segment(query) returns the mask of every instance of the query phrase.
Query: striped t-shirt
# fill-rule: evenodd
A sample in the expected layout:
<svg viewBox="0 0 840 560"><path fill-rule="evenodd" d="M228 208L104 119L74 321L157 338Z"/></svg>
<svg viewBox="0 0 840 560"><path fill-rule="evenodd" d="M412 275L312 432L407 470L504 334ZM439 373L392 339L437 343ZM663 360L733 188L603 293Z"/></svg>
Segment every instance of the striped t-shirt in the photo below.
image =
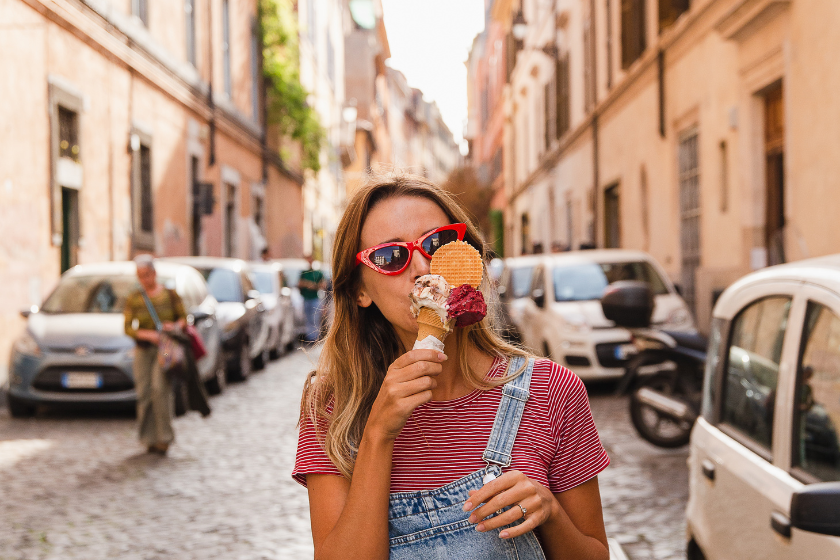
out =
<svg viewBox="0 0 840 560"><path fill-rule="evenodd" d="M565 491L591 479L608 466L609 458L599 439L591 413L585 387L579 378L569 370L547 359L536 359L529 396L514 445L511 466L507 470L518 470L556 493ZM486 466L482 458L502 395L502 386L486 391L476 390L453 401L432 401L415 409L394 444L390 492L430 490L447 484ZM311 421L304 419L301 426L293 478L305 487L307 474L340 474L325 453L317 438ZM487 376L492 378L504 376L508 361L497 358Z"/></svg>

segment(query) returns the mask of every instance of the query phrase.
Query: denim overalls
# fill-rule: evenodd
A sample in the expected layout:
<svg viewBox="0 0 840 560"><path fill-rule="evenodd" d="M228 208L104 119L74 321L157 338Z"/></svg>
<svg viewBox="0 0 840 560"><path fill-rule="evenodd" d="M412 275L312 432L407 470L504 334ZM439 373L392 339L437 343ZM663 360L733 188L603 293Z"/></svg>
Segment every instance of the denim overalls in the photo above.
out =
<svg viewBox="0 0 840 560"><path fill-rule="evenodd" d="M512 448L529 393L529 388L535 360L531 357L523 374L503 385L503 394L483 458L487 463L487 467L437 489L414 492L390 493L389 516L390 560L546 560L543 552L533 531L512 539L502 539L498 536L504 527L481 533L475 530L476 524L468 522L470 513L462 510L471 489L479 489L487 481L501 475L503 467L510 466ZM514 372L522 368L525 358L515 357L510 360L508 372Z"/></svg>

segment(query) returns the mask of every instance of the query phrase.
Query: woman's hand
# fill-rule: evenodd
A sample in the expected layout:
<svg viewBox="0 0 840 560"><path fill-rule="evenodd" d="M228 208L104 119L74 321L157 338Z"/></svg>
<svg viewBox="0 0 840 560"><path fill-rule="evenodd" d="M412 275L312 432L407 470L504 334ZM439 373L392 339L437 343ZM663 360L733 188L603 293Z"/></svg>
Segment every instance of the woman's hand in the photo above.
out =
<svg viewBox="0 0 840 560"><path fill-rule="evenodd" d="M409 351L395 360L388 370L377 397L371 409L366 428L376 429L382 436L392 440L398 436L412 412L419 406L430 401L432 397L432 391L437 385L436 377L442 370L441 363L447 359L446 355L434 350L423 349Z"/></svg>
<svg viewBox="0 0 840 560"><path fill-rule="evenodd" d="M500 538L510 538L519 536L533 530L558 514L561 507L550 490L541 484L529 478L519 471L514 470L508 472L484 485L481 489L470 491L470 497L463 507L464 511L470 511L478 504L484 504L471 513L469 522L478 523L477 530L481 532L492 530L512 523L522 518L523 514L520 506L526 509L524 522L516 526L503 530L500 534ZM507 506L512 506L509 510L490 519L484 519Z"/></svg>

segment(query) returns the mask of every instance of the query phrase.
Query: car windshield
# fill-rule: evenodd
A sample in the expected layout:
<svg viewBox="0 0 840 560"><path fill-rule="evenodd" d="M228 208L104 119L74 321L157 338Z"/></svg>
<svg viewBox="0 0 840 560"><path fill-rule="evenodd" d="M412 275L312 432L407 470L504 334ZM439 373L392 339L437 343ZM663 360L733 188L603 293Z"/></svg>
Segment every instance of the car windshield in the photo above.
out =
<svg viewBox="0 0 840 560"><path fill-rule="evenodd" d="M77 313L122 313L128 296L139 288L139 284L135 275L87 275L63 277L56 288L41 307L41 312L54 314ZM174 279L158 275L158 281L169 287L174 287Z"/></svg>
<svg viewBox="0 0 840 560"><path fill-rule="evenodd" d="M270 294L274 293L274 287L273 278L275 277L275 273L268 271L255 271L253 274L253 282L257 290L262 294Z"/></svg>
<svg viewBox="0 0 840 560"><path fill-rule="evenodd" d="M218 302L242 302L241 289L237 272L224 268L204 268L198 269L207 282L209 290Z"/></svg>
<svg viewBox="0 0 840 560"><path fill-rule="evenodd" d="M533 270L533 266L527 266L525 267L517 267L511 269L510 281L511 297L516 298L527 297L530 293L530 289Z"/></svg>
<svg viewBox="0 0 840 560"><path fill-rule="evenodd" d="M595 300L600 299L607 285L620 280L630 280L643 281L649 284L654 295L668 294L668 290L664 282L657 272L649 263L642 261L636 262L608 263L583 263L571 265L557 266L554 270L553 280L554 282L555 300L561 302Z"/></svg>

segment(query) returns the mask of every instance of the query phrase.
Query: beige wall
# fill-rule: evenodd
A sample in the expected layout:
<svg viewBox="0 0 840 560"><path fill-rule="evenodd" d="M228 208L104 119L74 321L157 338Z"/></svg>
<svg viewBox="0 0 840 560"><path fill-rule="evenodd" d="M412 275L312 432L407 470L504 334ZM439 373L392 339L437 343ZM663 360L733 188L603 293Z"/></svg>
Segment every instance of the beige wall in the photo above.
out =
<svg viewBox="0 0 840 560"><path fill-rule="evenodd" d="M190 156L200 158L200 180L214 183L216 202L214 215L204 217L200 253L221 256L224 236L222 180L237 177L236 257L253 258L262 241L252 233L253 194L265 191L265 236L273 257L301 255L302 204L297 173L269 164L268 182L264 184L260 125L252 111L250 20L256 13L256 0L231 0L231 63L234 88L231 101L223 95L220 46L214 43L213 69L216 101L216 163L210 166L209 113L204 76L209 76L209 45L203 45L207 15L198 2L197 25L198 70L186 61L184 14L182 4L151 2L148 30L127 14L131 3L113 1L101 15L81 4L67 1L9 0L0 3L0 19L5 25L0 37L0 72L9 79L0 81L0 132L5 155L0 161L0 280L5 288L0 293L0 384L5 380L10 346L25 325L18 310L39 303L53 288L60 275L60 247L54 243L51 224L50 88L58 88L80 98L79 127L80 161L83 177L79 191L80 235L79 263L127 259L133 257L130 136L138 131L151 139L154 222L154 252L159 255L185 255L191 252L192 196L190 178ZM214 4L214 37L221 40L220 1ZM130 48L127 36L145 47Z"/></svg>
<svg viewBox="0 0 840 560"><path fill-rule="evenodd" d="M583 47L580 32L588 0L560 0L557 11L567 14L567 31L560 36L571 54L572 128L552 149L539 154L542 113L534 114L534 97L547 78L543 55L527 47L546 43L552 31L535 24L519 57L510 91L508 143L513 152L512 216L507 217L519 253L519 217L526 209L532 214L546 213L544 192L553 177L556 201L574 200L573 216L581 216L575 230L575 246L587 240L588 191L592 188L593 114L598 120L598 174L596 232L599 246L604 242L603 189L620 184L621 247L650 251L676 283L681 281L680 207L678 158L680 137L692 128L698 131L701 233L701 261L697 276L697 319L701 330L708 330L713 294L759 264L764 244L766 191L765 180L763 90L781 79L784 87L785 131L785 189L786 251L790 260L840 251L840 235L832 234L835 210L840 204L836 123L840 120L840 103L834 93L840 85L840 68L832 58L840 46L840 36L832 31L840 24L840 4L829 0L784 2L719 0L695 0L690 10L661 34L657 33L656 1L648 0L648 49L627 71L621 70L619 2L612 2L612 80L607 88L606 16L599 2L597 20L598 104L594 114L583 107ZM665 52L665 136L660 136L657 50ZM546 235L546 217L532 218L532 239ZM721 144L726 143L725 169ZM553 223L565 223L561 215Z"/></svg>

